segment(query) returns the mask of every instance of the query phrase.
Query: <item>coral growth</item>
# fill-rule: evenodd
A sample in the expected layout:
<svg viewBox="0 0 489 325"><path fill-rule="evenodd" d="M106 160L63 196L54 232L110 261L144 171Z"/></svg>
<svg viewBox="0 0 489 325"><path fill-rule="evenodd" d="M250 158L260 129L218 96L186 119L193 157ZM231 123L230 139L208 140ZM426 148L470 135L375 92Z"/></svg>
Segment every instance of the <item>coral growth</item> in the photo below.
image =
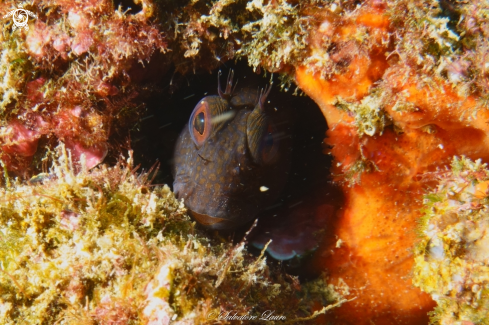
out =
<svg viewBox="0 0 489 325"><path fill-rule="evenodd" d="M311 28L316 25L314 15L308 13L312 6L317 7L322 3L312 0L295 2L283 0L273 1L221 0L215 1L197 0L175 8L169 4L164 5L165 11L169 12L167 21L172 25L166 27L171 43L175 44L172 55L173 61L179 63L177 69L183 73L191 69L195 70L201 68L211 69L218 67L225 61L236 58L246 58L251 66L257 69L265 68L269 71L284 71L293 70L293 66L305 59L308 52L307 45Z"/></svg>
<svg viewBox="0 0 489 325"><path fill-rule="evenodd" d="M77 163L83 153L90 168L102 161L107 153L109 137L134 121L136 114L128 115L126 111L134 110L139 103L134 100L140 87L133 82L142 80L138 66L147 64L156 52L166 52L166 44L164 37L154 22L153 5L146 3L138 14L129 14L114 6L112 1L97 1L81 2L40 0L32 2L5 1L0 6L1 15L15 7L23 7L37 13L37 19L30 21L28 30L11 31L12 21L5 20L3 32L0 38L1 64L0 71L2 83L0 87L2 98L0 105L0 143L2 147L1 159L8 170L23 174L30 167L40 139L49 143L51 148L60 140L66 143ZM40 158L47 148L41 148Z"/></svg>
<svg viewBox="0 0 489 325"><path fill-rule="evenodd" d="M245 56L256 69L262 66L272 71L282 70L293 65L305 52L306 38L310 20L303 13L308 3L293 5L283 1L266 3L262 1L194 1L184 4L144 1L138 6L141 10L124 10L107 0L83 2L38 0L30 2L5 1L0 6L0 13L6 13L14 7L23 7L37 13L37 18L30 20L28 30L12 31L12 21L6 20L1 38L0 90L2 97L0 104L0 145L9 147L0 157L9 171L27 174L32 169L40 169L37 157L42 157L47 145L52 148L61 140L72 150L75 158L85 154L94 166L102 161L117 140L110 138L122 134L133 124L144 105L142 93L147 93L144 83L159 81L172 64L180 74L199 69L210 70L233 58ZM20 150L28 143L34 150L39 139L44 145L37 154ZM18 137L23 144L12 143ZM20 132L20 126L30 132Z"/></svg>
<svg viewBox="0 0 489 325"><path fill-rule="evenodd" d="M101 162L117 140L111 139L116 135L127 135L127 128L133 125L144 104L145 83L160 81L173 64L177 73L182 74L198 70L210 70L233 58L244 57L257 69L263 67L271 71L289 70L304 57L311 20L305 12L311 3L305 2L295 5L282 0L277 2L251 1L194 1L184 4L144 1L139 5L140 11L123 9L106 0L81 2L38 0L30 2L5 1L0 6L0 13L6 13L14 7L23 7L37 13L37 18L30 20L28 30L12 30L12 21L6 20L1 38L1 60L0 145L11 147L2 153L1 158L8 170L26 174L33 169L40 169L37 157L42 157L47 144L52 149L61 139L77 156L90 155L93 166ZM37 154L13 150L18 147L11 139L18 138L34 147L39 140L44 144ZM21 125L29 131L16 135L17 125ZM153 89L162 89L159 85Z"/></svg>
<svg viewBox="0 0 489 325"><path fill-rule="evenodd" d="M487 229L489 224L488 191L489 171L486 164L482 164L480 160L474 162L464 157L454 157L451 170L439 172L439 184L435 190L425 196L424 217L420 220L419 233L422 240L416 245L415 255L414 284L431 295L438 304L431 316L432 324L457 324L461 323L482 324L489 322L488 314L489 306L488 278L489 270L488 236Z"/></svg>
<svg viewBox="0 0 489 325"><path fill-rule="evenodd" d="M144 299L142 289L158 265L155 246L164 239L155 235L161 230L163 225L177 227L181 224L189 228L183 205L175 200L168 187L158 188L150 192L147 188L147 176L133 174L130 160L111 168L103 167L89 172L83 159L81 163L83 167L79 174L74 173L72 161L67 154L64 145L57 149L60 158L56 160L49 174L41 175L27 183L10 180L2 191L1 212L1 249L2 272L0 276L0 297L3 308L2 324L13 324L21 320L32 324L61 321L65 323L89 323L96 320L108 322L115 319L125 324L137 318L139 305Z"/></svg>
<svg viewBox="0 0 489 325"><path fill-rule="evenodd" d="M6 190L2 217L14 215L4 220L2 285L16 294L2 296L2 317L59 317L108 321L116 318L129 321L137 317L135 302L147 299L146 320L199 319L207 308L218 308L223 301L198 304L192 296L194 292L219 295L210 290L219 282L218 289L237 301L246 290L261 290L265 287L236 284L240 276L222 278L205 263L224 260L239 274L250 274L241 262L249 258L240 247L214 245L190 231L191 226L179 213L160 224L152 209L170 196L165 189L151 190L135 185L137 177L121 166L95 169L112 147L113 135L125 134L139 113L144 82L158 78L173 64L177 73L212 69L231 59L245 57L254 68L280 73L286 89L292 80L319 105L329 125L326 142L335 160L332 170L336 182L341 185L346 199L334 229L337 240L328 239L316 253L314 263L319 271L328 269L331 282L356 299L337 309L332 319L337 323L415 324L427 320L426 312L434 306L428 295L411 286L416 221L421 217L422 194L440 181L435 175L457 155L489 162L488 66L489 26L487 2L406 0L386 1L245 1L138 1L139 12L122 10L108 0L84 2L37 0L30 2L1 2L0 15L20 6L35 12L39 18L30 21L30 29L11 32L11 23L6 21L0 44L0 155L7 184L9 172L23 173L46 164L43 155L62 141L67 145L74 166L62 174L34 177L30 186L15 181ZM58 248L74 249L69 279L46 262L49 257L64 265ZM89 259L91 254L105 273L99 274L76 263ZM148 265L147 279L155 276L145 293L137 272ZM118 238L148 254L119 251ZM168 251L187 252L181 258L158 253L158 245L168 245ZM260 257L254 266L264 282L268 273ZM111 192L127 181L136 187L121 194ZM463 288L471 304L480 292L474 283L471 295ZM437 313L455 307L441 298ZM80 236L82 229L97 230L97 238ZM132 229L123 237L115 237L118 227ZM476 313L478 306L466 304L458 309ZM133 202L134 208L128 208L127 195L147 203ZM110 215L118 215L126 221L112 225ZM429 293L444 289L419 283ZM198 254L205 253L204 264L194 264ZM92 207L96 222L83 216ZM166 289L179 306L166 302ZM203 271L187 278L187 268ZM125 275L117 281L108 281L119 272ZM51 278L60 280L48 287L44 281ZM485 180L476 178L475 186L484 187ZM185 236L177 235L181 225L186 229ZM125 219L136 212L134 224ZM162 230L161 237L146 227ZM464 217L473 216L463 208L460 212ZM71 183L89 178L88 184ZM102 248L114 248L112 256ZM201 276L195 284L188 279Z"/></svg>
<svg viewBox="0 0 489 325"><path fill-rule="evenodd" d="M151 174L137 174L132 166L132 158L121 160L115 167L100 166L89 171L83 158L80 171L77 175L64 145L59 145L49 174L39 175L26 183L6 178L6 188L1 189L0 214L0 258L2 265L0 276L0 323L5 324L29 323L90 324L108 323L134 324L203 323L222 312L231 311L241 314L259 315L267 310L273 310L290 321L301 317L308 319L329 310L327 304L341 298L321 279L301 286L297 278L287 276L267 267L265 256L254 257L246 252L244 241L235 246L229 243L219 243L201 234L187 215L183 203L176 200L167 186L153 187L149 185Z"/></svg>
<svg viewBox="0 0 489 325"><path fill-rule="evenodd" d="M473 159L489 160L487 114L484 84L487 80L485 64L488 22L482 13L488 4L480 4L416 1L366 1L352 10L346 1L344 5L333 4L321 14L315 14L323 20L310 34L309 56L295 67L295 79L300 88L317 102L328 122L327 151L335 157L332 170L337 182L342 182L346 202L335 232L343 244L339 248L329 241L316 255L317 268L329 268L332 283L346 282L360 297L335 312L337 321L384 324L393 323L415 324L426 319L426 313L434 303L411 285L411 270L414 264L411 248L415 243L415 223L421 217L422 197L429 186L436 184L435 170L449 163L454 155L466 155Z"/></svg>

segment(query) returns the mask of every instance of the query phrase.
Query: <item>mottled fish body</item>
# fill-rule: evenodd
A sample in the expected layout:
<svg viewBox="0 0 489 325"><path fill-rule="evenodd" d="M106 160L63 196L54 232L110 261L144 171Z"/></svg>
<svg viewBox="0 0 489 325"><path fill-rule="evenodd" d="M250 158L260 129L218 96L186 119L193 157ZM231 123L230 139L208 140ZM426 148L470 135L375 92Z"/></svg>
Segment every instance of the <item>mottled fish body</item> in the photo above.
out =
<svg viewBox="0 0 489 325"><path fill-rule="evenodd" d="M260 91L247 89L232 95L232 72L230 72L225 93L218 87L219 96L208 96L199 101L177 141L174 157L174 192L179 199L183 199L192 217L205 227L219 230L236 228L256 218L257 214L275 201L285 185L289 165L288 143L283 139L279 139L277 129L272 117L266 111L264 107L265 100L270 90Z"/></svg>

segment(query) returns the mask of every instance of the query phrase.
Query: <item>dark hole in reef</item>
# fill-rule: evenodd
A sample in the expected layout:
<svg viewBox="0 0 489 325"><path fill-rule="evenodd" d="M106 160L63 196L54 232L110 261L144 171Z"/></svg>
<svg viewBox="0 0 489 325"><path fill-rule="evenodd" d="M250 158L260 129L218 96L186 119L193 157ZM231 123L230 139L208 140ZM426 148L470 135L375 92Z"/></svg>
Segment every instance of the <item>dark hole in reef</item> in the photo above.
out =
<svg viewBox="0 0 489 325"><path fill-rule="evenodd" d="M211 74L203 73L199 74L182 76L170 73L164 82L163 91L146 103L147 107L146 113L142 115L138 127L133 129L131 133L131 141L134 152L135 164L140 164L147 171L157 160L161 163L159 172L154 181L156 183L165 183L172 186L171 162L176 139L188 120L192 111L199 100L208 95L217 95L217 70ZM312 183L328 179L331 158L322 152L322 144L327 126L324 118L314 101L306 96L293 96L292 91L286 92L280 92L278 78L274 77L274 84L268 99L270 107L289 111L293 125L292 135L293 140L292 165L288 183L298 192ZM225 87L225 79L230 68L234 70L235 79L238 83L237 87L249 87L264 88L270 82L270 75L265 77L258 75L242 60L236 64L228 63L222 67L221 85Z"/></svg>
<svg viewBox="0 0 489 325"><path fill-rule="evenodd" d="M128 11L129 14L135 14L139 13L142 9L142 5L134 3L134 1L130 0L115 0L114 3L114 8L118 10L119 6L120 6L123 12Z"/></svg>
<svg viewBox="0 0 489 325"><path fill-rule="evenodd" d="M458 34L457 27L457 25L460 20L460 18L461 14L459 10L459 6L456 1L448 0L439 0L439 4L441 11L439 15L440 17L444 17L449 18L448 27L450 29L455 33Z"/></svg>
<svg viewBox="0 0 489 325"><path fill-rule="evenodd" d="M174 147L178 136L187 122L196 104L206 95L217 95L217 78L218 70L211 73L204 73L182 76L176 73L168 73L162 85L163 91L146 103L147 107L146 113L141 115L138 127L133 129L131 133L131 146L134 150L134 159L135 165L140 164L144 170L148 170L156 161L160 161L160 169L152 184L167 184L172 187L173 179L171 168ZM323 153L323 141L327 127L326 122L320 110L313 100L306 96L296 96L291 92L280 92L278 75L274 75L274 84L267 101L268 108L287 111L287 115L292 122L291 133L293 145L291 167L287 184L281 196L277 202L264 212L265 218L276 216L278 210L284 211L284 207L297 205L304 201L304 195L310 194L313 189L321 187L330 180L331 157ZM256 74L244 60L237 63L227 62L221 68L221 86L225 88L225 82L229 69L234 69L234 74L238 89L242 87L264 88L270 81L270 73L266 77ZM234 235L235 241L239 239L250 226L245 226Z"/></svg>

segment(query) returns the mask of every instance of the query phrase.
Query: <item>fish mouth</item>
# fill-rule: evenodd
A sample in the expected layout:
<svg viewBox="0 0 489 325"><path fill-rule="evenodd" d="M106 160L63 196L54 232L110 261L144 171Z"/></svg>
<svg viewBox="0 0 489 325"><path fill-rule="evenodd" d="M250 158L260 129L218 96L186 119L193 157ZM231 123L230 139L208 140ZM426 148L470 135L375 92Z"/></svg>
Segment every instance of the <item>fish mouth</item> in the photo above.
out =
<svg viewBox="0 0 489 325"><path fill-rule="evenodd" d="M189 215L197 221L204 226L214 228L214 226L223 222L228 221L227 219L209 216L209 215L198 213L194 211L190 210L188 210Z"/></svg>

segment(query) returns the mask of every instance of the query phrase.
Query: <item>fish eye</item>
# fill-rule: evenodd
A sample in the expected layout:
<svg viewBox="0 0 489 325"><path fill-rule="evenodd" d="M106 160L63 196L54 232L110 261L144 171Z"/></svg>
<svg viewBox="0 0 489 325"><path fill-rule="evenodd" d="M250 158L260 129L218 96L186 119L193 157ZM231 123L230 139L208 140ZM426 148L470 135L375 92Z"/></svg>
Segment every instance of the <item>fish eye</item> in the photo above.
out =
<svg viewBox="0 0 489 325"><path fill-rule="evenodd" d="M205 130L205 116L204 112L201 112L195 116L193 123L194 123L194 129L201 135L203 135Z"/></svg>
<svg viewBox="0 0 489 325"><path fill-rule="evenodd" d="M247 127L247 137L249 150L254 162L260 165L269 165L274 163L278 156L279 140L277 137L277 132L273 123L268 119L250 114Z"/></svg>
<svg viewBox="0 0 489 325"><path fill-rule="evenodd" d="M266 164L272 163L276 157L278 144L278 140L274 139L276 133L273 124L269 122L261 140L260 148L261 154L261 161Z"/></svg>
<svg viewBox="0 0 489 325"><path fill-rule="evenodd" d="M210 117L209 104L205 98L196 105L190 117L189 122L189 131L192 139L196 146L198 147L202 146L209 136L211 132L212 127Z"/></svg>

